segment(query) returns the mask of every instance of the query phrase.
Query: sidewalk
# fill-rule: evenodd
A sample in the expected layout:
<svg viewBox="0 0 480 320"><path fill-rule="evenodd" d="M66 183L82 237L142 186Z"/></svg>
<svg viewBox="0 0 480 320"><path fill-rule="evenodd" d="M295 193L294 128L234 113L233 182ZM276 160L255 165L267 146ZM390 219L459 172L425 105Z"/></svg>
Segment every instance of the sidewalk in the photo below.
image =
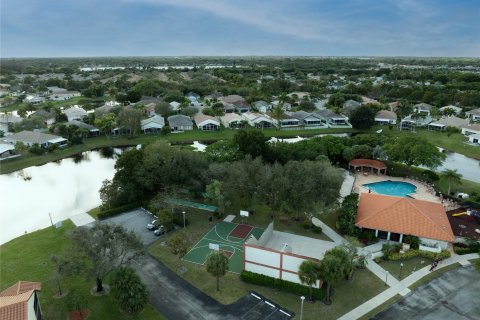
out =
<svg viewBox="0 0 480 320"><path fill-rule="evenodd" d="M396 295L400 293L403 297L410 292L409 286L410 286L430 273L430 267L429 265L415 272L401 281L396 280L395 282L393 277L388 277L388 283L391 287L339 318L339 320L347 320L358 319ZM437 266L437 270L456 263L459 263L463 265L469 265L468 260L479 258L479 254L470 254L466 255L455 255L443 261ZM377 264L369 259L367 267L375 274L384 281L385 277L386 271ZM381 278L382 272L383 269L383 279Z"/></svg>
<svg viewBox="0 0 480 320"><path fill-rule="evenodd" d="M322 221L315 217L312 217L312 222L314 225L322 228L322 232L338 245L339 245L347 241Z"/></svg>

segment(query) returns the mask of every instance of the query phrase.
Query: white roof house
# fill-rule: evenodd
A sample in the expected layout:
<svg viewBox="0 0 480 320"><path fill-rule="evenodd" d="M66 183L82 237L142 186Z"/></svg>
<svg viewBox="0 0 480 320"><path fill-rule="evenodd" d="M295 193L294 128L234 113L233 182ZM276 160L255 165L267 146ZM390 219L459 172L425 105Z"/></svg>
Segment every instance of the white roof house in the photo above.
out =
<svg viewBox="0 0 480 320"><path fill-rule="evenodd" d="M141 123L141 130L145 133L151 133L160 131L165 125L165 121L163 117L158 115L155 115L147 119L142 120Z"/></svg>
<svg viewBox="0 0 480 320"><path fill-rule="evenodd" d="M173 102L170 102L170 105L173 111L178 111L180 109L181 103L175 101L171 101Z"/></svg>
<svg viewBox="0 0 480 320"><path fill-rule="evenodd" d="M457 115L461 113L462 112L462 108L452 105L447 105L449 106L445 106L439 109L442 113L443 112L448 109L452 109Z"/></svg>
<svg viewBox="0 0 480 320"><path fill-rule="evenodd" d="M224 116L220 117L220 119L225 128L240 128L244 127L245 118L235 113L227 113Z"/></svg>
<svg viewBox="0 0 480 320"><path fill-rule="evenodd" d="M69 122L75 120L82 120L87 114L86 110L81 107L77 105L75 105L65 110L62 112L66 115Z"/></svg>
<svg viewBox="0 0 480 320"><path fill-rule="evenodd" d="M219 130L220 126L220 122L214 117L202 114L195 114L194 119L195 123L198 129L204 131L212 131Z"/></svg>
<svg viewBox="0 0 480 320"><path fill-rule="evenodd" d="M325 120L319 115L312 113L306 112L302 110L296 112L291 114L291 116L299 120L299 124L305 127L312 127L316 128L323 127L328 127L326 124L326 120Z"/></svg>
<svg viewBox="0 0 480 320"><path fill-rule="evenodd" d="M58 144L60 147L66 144L67 140L59 136L39 132L29 131L21 131L21 132L14 134L4 138L3 141L10 144L14 145L18 142L21 142L28 146L33 146L31 145L37 144L42 147L47 147L51 144Z"/></svg>
<svg viewBox="0 0 480 320"><path fill-rule="evenodd" d="M480 124L469 124L471 125L466 125L461 127L461 133L465 135L465 136L469 136L475 134L479 134L480 132Z"/></svg>
<svg viewBox="0 0 480 320"><path fill-rule="evenodd" d="M413 110L421 114L430 116L433 106L425 103L420 103L413 106Z"/></svg>
<svg viewBox="0 0 480 320"><path fill-rule="evenodd" d="M472 119L474 121L480 120L480 108L478 108L465 112L465 113L467 117Z"/></svg>
<svg viewBox="0 0 480 320"><path fill-rule="evenodd" d="M248 112L242 114L242 115L252 127L261 128L268 128L272 127L276 125L276 121L268 116L268 115L256 113Z"/></svg>
<svg viewBox="0 0 480 320"><path fill-rule="evenodd" d="M470 143L475 145L480 146L480 133L476 133L478 134L473 134L469 136L468 135L469 141Z"/></svg>

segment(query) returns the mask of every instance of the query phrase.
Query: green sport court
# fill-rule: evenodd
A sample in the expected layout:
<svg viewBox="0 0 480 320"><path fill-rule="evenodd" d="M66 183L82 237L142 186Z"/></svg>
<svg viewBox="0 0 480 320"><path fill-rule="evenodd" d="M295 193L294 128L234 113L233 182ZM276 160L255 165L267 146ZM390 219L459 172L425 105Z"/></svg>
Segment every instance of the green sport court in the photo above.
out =
<svg viewBox="0 0 480 320"><path fill-rule="evenodd" d="M229 271L235 273L240 273L243 269L243 253L244 251L243 244L250 235L254 235L258 240L263 233L264 229L251 226L248 225L222 221L215 225L182 259L183 260L202 265L204 265L207 257L213 250L209 248L209 244L218 244L221 251L225 253L229 258Z"/></svg>

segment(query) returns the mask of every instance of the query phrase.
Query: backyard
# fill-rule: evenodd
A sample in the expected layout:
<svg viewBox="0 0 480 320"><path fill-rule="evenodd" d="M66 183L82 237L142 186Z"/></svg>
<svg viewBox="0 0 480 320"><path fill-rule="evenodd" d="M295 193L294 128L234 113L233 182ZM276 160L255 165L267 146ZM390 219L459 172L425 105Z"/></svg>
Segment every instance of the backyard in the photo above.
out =
<svg viewBox="0 0 480 320"><path fill-rule="evenodd" d="M45 319L66 320L68 312L64 298L59 299L55 297L58 291L54 280L52 266L49 259L51 255L59 255L69 244L66 236L74 227L70 220L63 221L63 226L55 230L51 227L28 234L15 239L1 246L0 275L1 291L20 280L41 282L42 288L39 295L42 309ZM146 319L164 319L149 303L139 315L130 316L120 311L110 295L95 297L88 292L96 283L92 280L86 280L84 274L61 281L62 290L76 289L88 299L88 307L91 312L88 319Z"/></svg>

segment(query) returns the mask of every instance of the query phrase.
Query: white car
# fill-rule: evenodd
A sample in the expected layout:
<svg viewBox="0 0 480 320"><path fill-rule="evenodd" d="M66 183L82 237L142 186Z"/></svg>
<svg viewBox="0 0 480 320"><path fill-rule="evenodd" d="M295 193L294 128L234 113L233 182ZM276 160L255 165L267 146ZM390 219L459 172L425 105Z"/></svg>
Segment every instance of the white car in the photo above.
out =
<svg viewBox="0 0 480 320"><path fill-rule="evenodd" d="M165 228L163 226L159 226L154 232L155 235L158 236L159 236L166 232Z"/></svg>
<svg viewBox="0 0 480 320"><path fill-rule="evenodd" d="M158 220L153 220L151 223L147 224L147 229L150 230L154 230L156 227L156 223L157 225Z"/></svg>

